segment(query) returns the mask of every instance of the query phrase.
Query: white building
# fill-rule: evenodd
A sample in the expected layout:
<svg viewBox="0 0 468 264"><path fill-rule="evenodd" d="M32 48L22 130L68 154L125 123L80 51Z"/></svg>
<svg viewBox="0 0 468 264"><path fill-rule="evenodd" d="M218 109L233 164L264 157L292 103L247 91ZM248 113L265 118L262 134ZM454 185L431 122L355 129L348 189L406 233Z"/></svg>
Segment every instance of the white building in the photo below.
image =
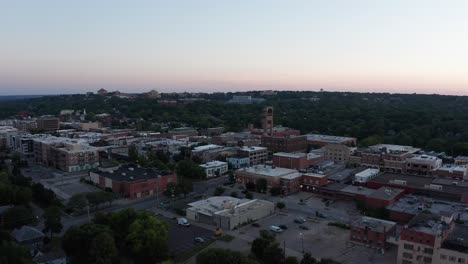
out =
<svg viewBox="0 0 468 264"><path fill-rule="evenodd" d="M248 167L250 163L250 159L249 157L239 156L233 156L235 157L230 157L226 159L226 160L233 170L234 169L238 169Z"/></svg>
<svg viewBox="0 0 468 264"><path fill-rule="evenodd" d="M223 229L231 230L243 225L270 215L274 213L275 207L274 203L268 201L255 199L254 200L244 199L239 199L227 196L215 196L188 204L190 206L186 211L186 215L187 219L198 222L214 225Z"/></svg>
<svg viewBox="0 0 468 264"><path fill-rule="evenodd" d="M228 170L228 164L227 162L217 161L213 161L200 165L205 171L206 177L208 178L218 176L225 174Z"/></svg>
<svg viewBox="0 0 468 264"><path fill-rule="evenodd" d="M353 181L360 183L365 183L369 181L377 176L379 172L379 169L373 169L369 168L355 175L355 180Z"/></svg>

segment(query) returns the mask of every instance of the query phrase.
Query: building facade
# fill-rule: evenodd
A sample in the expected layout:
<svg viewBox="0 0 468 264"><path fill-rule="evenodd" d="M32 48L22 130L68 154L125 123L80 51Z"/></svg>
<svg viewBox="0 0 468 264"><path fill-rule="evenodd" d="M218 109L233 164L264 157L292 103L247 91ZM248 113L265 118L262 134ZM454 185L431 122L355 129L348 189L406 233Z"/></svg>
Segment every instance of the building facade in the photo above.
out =
<svg viewBox="0 0 468 264"><path fill-rule="evenodd" d="M215 177L224 175L228 170L228 164L227 162L217 161L211 161L200 165L204 170L207 178Z"/></svg>

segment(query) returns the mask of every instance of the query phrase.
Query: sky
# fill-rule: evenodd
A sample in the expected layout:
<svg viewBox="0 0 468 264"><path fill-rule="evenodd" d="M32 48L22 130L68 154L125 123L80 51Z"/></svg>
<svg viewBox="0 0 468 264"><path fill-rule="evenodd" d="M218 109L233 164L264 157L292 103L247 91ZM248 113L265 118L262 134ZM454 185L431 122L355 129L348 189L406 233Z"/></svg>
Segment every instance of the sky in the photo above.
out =
<svg viewBox="0 0 468 264"><path fill-rule="evenodd" d="M241 0L237 1L219 0L179 0L173 1L143 0L82 0L78 1L48 0L0 0L0 95L33 94L81 93L102 88L124 92L143 92L155 89L161 92L201 92L263 90L310 90L406 93L434 93L468 96L468 0L379 0Z"/></svg>

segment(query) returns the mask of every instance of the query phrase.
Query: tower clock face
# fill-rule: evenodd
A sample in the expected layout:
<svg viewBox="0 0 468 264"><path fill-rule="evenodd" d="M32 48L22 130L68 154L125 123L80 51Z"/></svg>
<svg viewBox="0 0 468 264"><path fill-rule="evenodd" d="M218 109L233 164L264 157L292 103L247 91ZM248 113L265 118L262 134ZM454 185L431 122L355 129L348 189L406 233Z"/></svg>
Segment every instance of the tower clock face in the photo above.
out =
<svg viewBox="0 0 468 264"><path fill-rule="evenodd" d="M267 110L267 114L271 115L273 113L273 109L272 108L268 108Z"/></svg>

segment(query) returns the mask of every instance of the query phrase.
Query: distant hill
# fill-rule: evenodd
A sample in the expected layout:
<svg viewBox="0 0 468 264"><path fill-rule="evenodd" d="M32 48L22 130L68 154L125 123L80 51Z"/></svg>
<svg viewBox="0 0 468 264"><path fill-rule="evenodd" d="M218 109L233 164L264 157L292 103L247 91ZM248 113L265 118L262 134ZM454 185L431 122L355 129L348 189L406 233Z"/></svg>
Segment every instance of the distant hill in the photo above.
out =
<svg viewBox="0 0 468 264"><path fill-rule="evenodd" d="M45 96L47 95L9 95L7 96L0 96L0 101L4 101L17 100L29 99L41 97Z"/></svg>

